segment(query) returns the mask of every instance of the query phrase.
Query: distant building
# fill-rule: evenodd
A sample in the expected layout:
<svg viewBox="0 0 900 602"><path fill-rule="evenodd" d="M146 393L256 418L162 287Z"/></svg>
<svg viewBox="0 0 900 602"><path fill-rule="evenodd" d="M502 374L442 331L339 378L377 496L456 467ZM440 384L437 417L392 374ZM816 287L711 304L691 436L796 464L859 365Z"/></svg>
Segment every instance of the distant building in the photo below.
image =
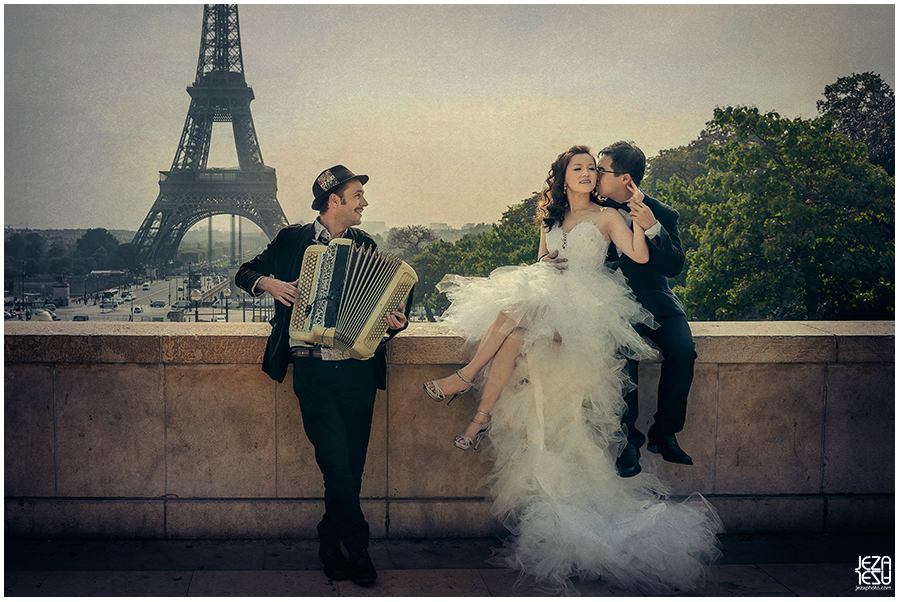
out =
<svg viewBox="0 0 900 602"><path fill-rule="evenodd" d="M384 221L371 221L365 220L361 226L364 230L370 234L374 235L379 234L383 235L387 233L389 229Z"/></svg>

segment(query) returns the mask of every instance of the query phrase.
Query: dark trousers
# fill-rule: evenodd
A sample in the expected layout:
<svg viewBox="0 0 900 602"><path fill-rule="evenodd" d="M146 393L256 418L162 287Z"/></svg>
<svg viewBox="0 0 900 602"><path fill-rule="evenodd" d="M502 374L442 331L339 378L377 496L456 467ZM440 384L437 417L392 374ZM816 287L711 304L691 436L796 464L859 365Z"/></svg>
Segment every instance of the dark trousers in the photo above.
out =
<svg viewBox="0 0 900 602"><path fill-rule="evenodd" d="M639 332L658 345L663 357L659 382L657 410L654 416L654 422L647 433L651 443L658 441L662 436L675 434L683 429L685 421L687 400L693 378L694 363L697 356L694 343L688 322L683 315L654 318L660 326L653 330L639 325ZM624 397L628 408L623 418L623 424L628 428L628 441L640 448L647 439L635 426L639 411L638 398L638 390L633 390ZM638 361L629 360L627 366L629 376L636 385L638 382Z"/></svg>
<svg viewBox="0 0 900 602"><path fill-rule="evenodd" d="M333 547L343 543L348 552L368 548L369 528L360 506L360 491L372 421L377 384L374 362L350 359L337 362L326 361L316 358L294 358L293 387L299 401L305 432L315 450L315 459L323 475L325 490L325 513L317 528L321 546Z"/></svg>

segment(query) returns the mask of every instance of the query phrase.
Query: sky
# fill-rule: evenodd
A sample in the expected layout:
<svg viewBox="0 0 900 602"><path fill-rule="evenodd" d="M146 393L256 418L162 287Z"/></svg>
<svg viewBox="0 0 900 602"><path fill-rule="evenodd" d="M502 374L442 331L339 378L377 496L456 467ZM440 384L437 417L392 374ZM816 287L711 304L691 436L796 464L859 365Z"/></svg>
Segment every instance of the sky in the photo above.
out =
<svg viewBox="0 0 900 602"><path fill-rule="evenodd" d="M826 86L854 73L875 72L895 88L895 10L893 4L761 5L267 5L238 5L245 76L255 95L251 110L265 164L276 169L279 201L291 223L313 220L311 184L321 171L338 163L369 177L363 223L381 221L391 226L496 222L506 209L540 189L552 160L575 143L598 149L620 139L635 141L648 157L695 140L718 106L752 106L788 117L812 118ZM5 62L4 224L13 227L138 229L158 195L159 172L170 169L190 103L186 88L195 78L202 21L202 5L4 5ZM238 163L229 124L215 124L208 167L234 167ZM226 230L230 217L215 217L214 228Z"/></svg>

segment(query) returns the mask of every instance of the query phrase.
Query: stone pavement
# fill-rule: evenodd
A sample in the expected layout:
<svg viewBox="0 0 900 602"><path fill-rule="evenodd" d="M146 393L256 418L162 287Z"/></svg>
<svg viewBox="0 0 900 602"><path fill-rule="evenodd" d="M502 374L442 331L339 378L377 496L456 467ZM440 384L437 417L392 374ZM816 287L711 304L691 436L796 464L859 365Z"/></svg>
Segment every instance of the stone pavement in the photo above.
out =
<svg viewBox="0 0 900 602"><path fill-rule="evenodd" d="M317 542L309 540L218 541L214 540L6 540L5 545L4 591L6 596L457 596L534 596L542 593L526 585L516 586L517 573L486 563L498 539L388 540L373 541L369 550L380 575L375 585L358 586L349 581L331 582L323 573L317 555ZM894 535L726 535L721 538L724 558L704 588L689 595L722 596L825 596L894 595L893 585L889 591L857 591L859 556L894 556ZM574 582L577 589L586 596L642 596L648 592L618 590L602 582Z"/></svg>

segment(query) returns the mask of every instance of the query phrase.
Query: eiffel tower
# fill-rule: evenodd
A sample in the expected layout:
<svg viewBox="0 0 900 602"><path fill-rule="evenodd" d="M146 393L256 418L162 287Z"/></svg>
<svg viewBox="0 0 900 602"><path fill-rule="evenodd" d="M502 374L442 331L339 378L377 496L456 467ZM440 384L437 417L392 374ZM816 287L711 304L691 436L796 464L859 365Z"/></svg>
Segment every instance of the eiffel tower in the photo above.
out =
<svg viewBox="0 0 900 602"><path fill-rule="evenodd" d="M252 88L246 84L243 68L237 5L205 5L196 80L187 89L191 101L181 138L170 171L160 171L159 195L133 240L139 263L158 264L174 259L181 240L188 230L202 220L221 213L245 217L261 228L271 240L288 222L276 195L277 187L275 169L264 165L249 106L254 97ZM239 165L238 169L207 168L213 122L231 122Z"/></svg>

